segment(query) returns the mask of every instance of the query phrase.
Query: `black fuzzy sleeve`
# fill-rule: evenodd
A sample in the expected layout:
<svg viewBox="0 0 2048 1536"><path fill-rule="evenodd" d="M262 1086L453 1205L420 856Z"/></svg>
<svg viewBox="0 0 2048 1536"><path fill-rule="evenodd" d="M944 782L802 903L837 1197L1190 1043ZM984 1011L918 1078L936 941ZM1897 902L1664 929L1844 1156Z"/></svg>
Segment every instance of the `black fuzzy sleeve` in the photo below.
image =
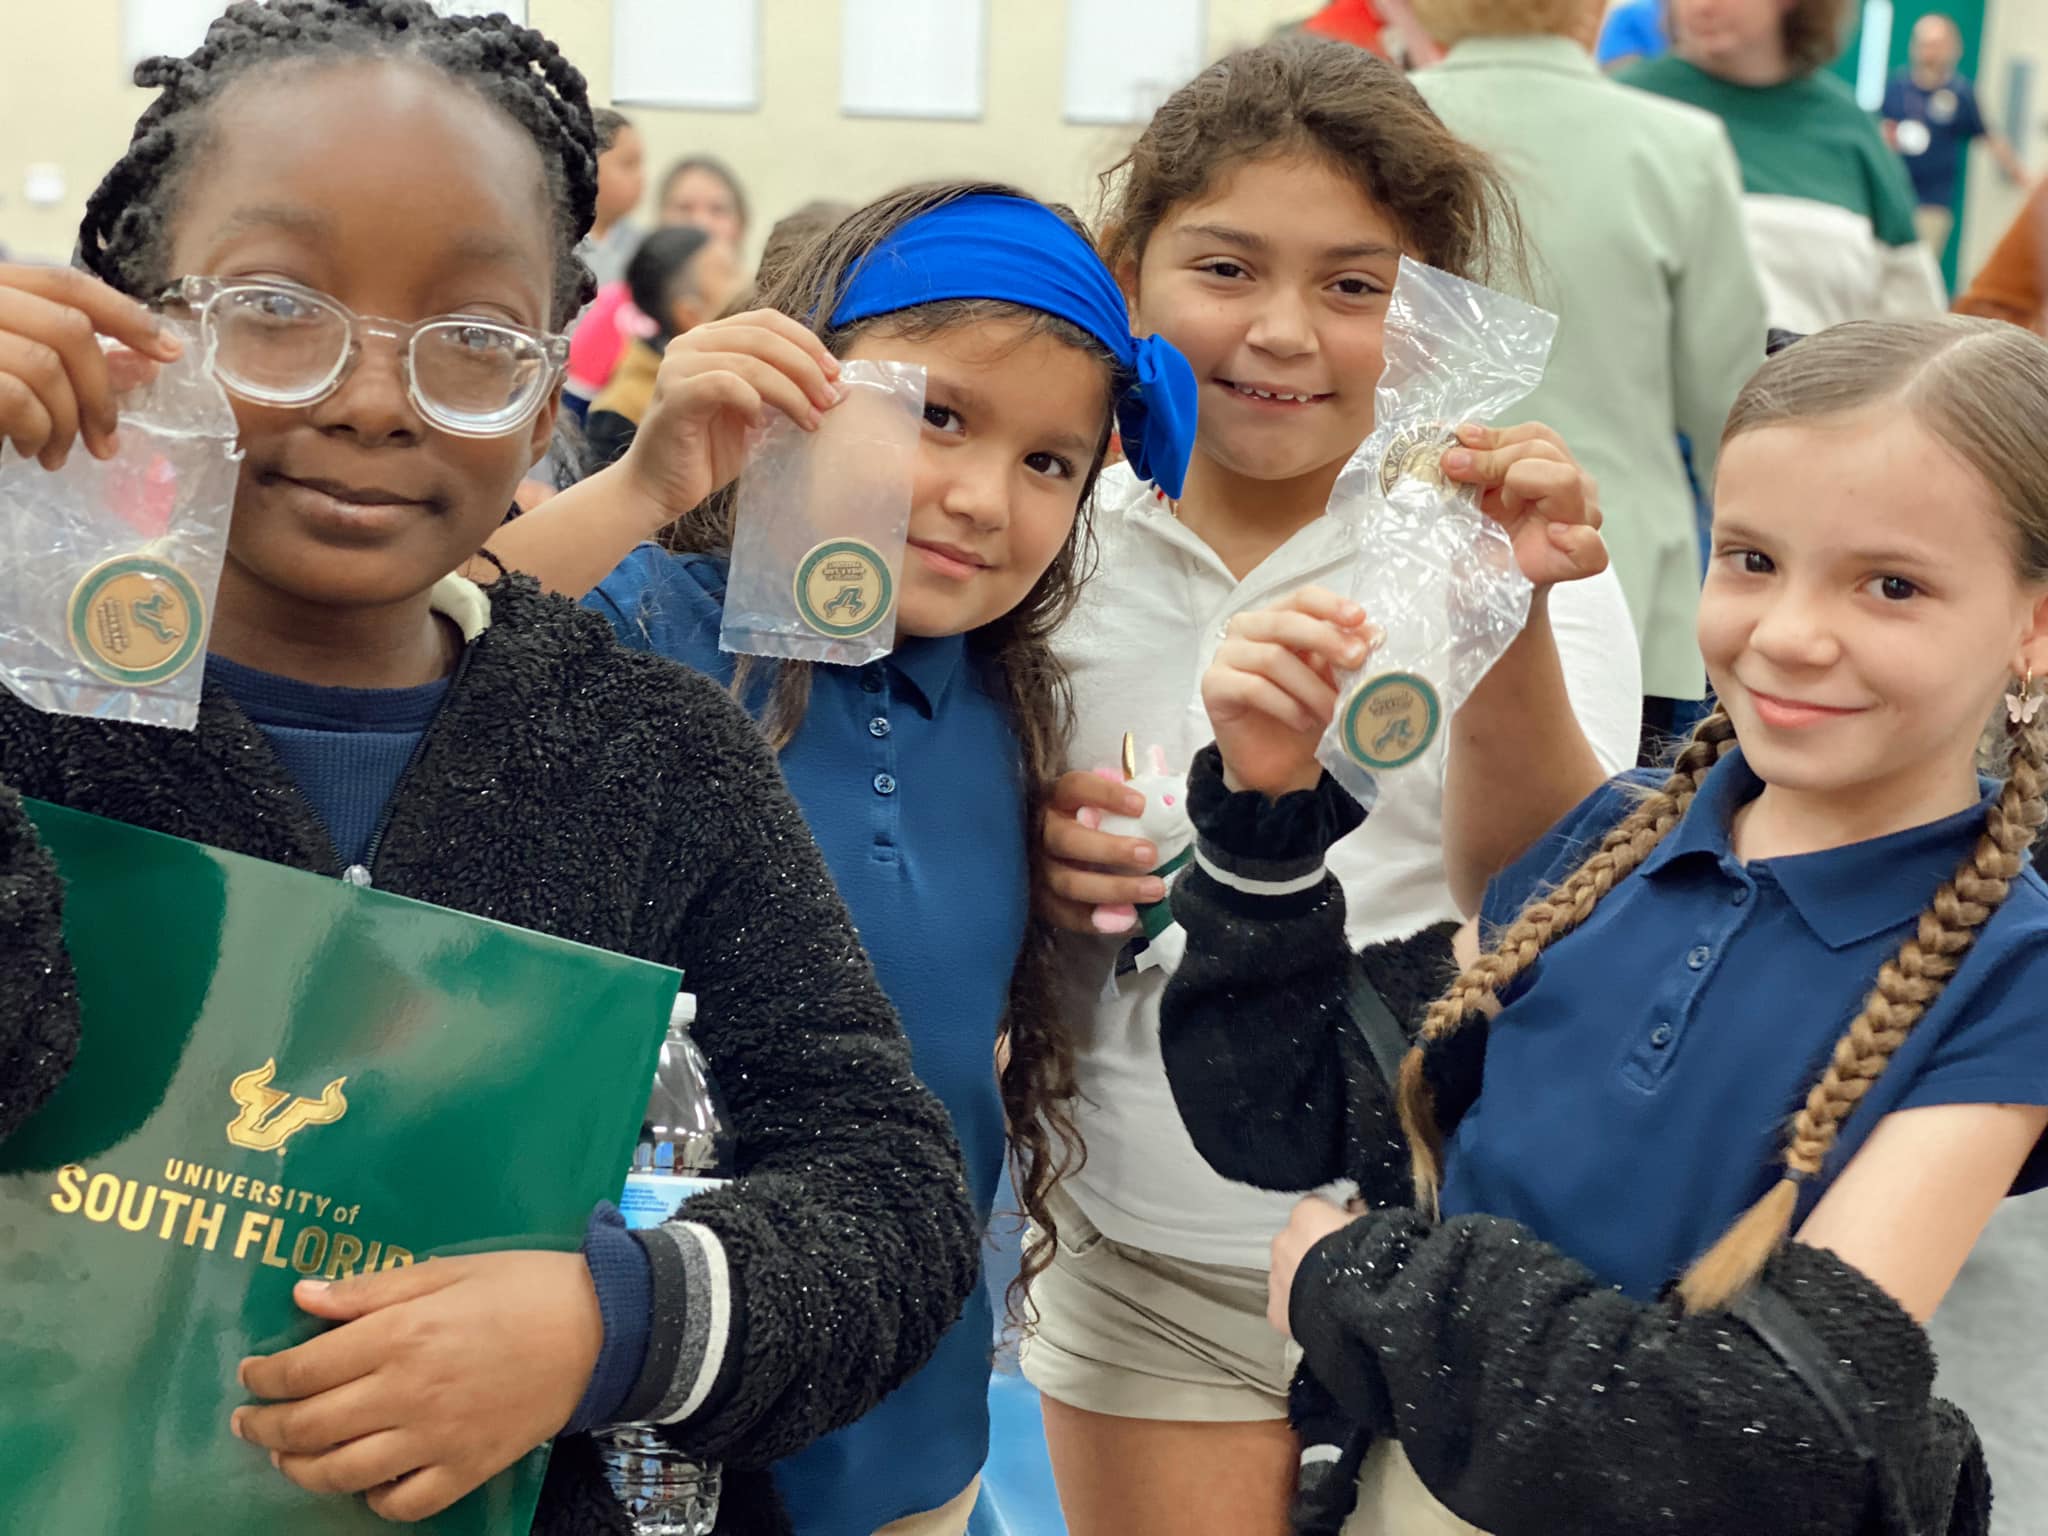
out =
<svg viewBox="0 0 2048 1536"><path fill-rule="evenodd" d="M1186 954L1161 1000L1161 1052L1175 1101L1197 1150L1225 1177L1275 1190L1309 1190L1348 1176L1372 1206L1409 1200L1408 1164L1388 1084L1422 1011L1449 978L1451 923L1353 954L1345 934L1345 900L1339 881L1324 868L1326 848L1361 824L1364 813L1326 774L1318 788L1273 799L1226 789L1214 746L1199 755L1189 777L1189 810L1198 832L1197 859L1173 889L1173 913L1187 934Z"/></svg>
<svg viewBox="0 0 2048 1536"><path fill-rule="evenodd" d="M816 844L752 722L715 686L694 677L687 793L678 795L671 870L654 860L652 889L692 888L687 907L672 913L672 955L698 1005L696 1031L735 1124L740 1178L731 1188L694 1198L677 1219L713 1232L731 1276L734 1329L717 1396L675 1431L689 1451L746 1466L778 1460L864 1413L927 1360L979 1277L979 1233L949 1115L913 1073L909 1045L862 949ZM652 1365L671 1323L657 1267Z"/></svg>
<svg viewBox="0 0 2048 1536"><path fill-rule="evenodd" d="M81 1021L72 966L62 940L63 888L56 868L38 838L15 791L0 782L0 1141L5 1141L56 1089L76 1056Z"/></svg>
<svg viewBox="0 0 2048 1536"><path fill-rule="evenodd" d="M1874 1283L1826 1251L1792 1243L1771 1262L1762 1281L1803 1319L1902 1493L1910 1524L1873 1510L1873 1479L1834 1415L1751 1326L1726 1311L1684 1316L1675 1302L1641 1303L1599 1283L1589 1271L1512 1221L1465 1215L1435 1226L1408 1209L1366 1215L1311 1249L1295 1279L1289 1312L1307 1367L1373 1435L1396 1435L1429 1490L1460 1517L1497 1536L1548 1536L1571 1529L1616 1535L1889 1536L1983 1531L1989 1498L1974 1432L1956 1409L1930 1396L1935 1364L1923 1330Z"/></svg>

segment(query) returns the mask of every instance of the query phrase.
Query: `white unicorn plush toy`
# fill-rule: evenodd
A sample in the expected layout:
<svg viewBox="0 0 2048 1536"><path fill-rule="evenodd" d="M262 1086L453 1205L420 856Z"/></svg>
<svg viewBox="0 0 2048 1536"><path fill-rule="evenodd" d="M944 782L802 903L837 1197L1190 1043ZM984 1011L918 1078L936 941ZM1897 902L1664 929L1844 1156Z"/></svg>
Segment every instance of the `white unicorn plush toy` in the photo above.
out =
<svg viewBox="0 0 2048 1536"><path fill-rule="evenodd" d="M1136 958L1136 969L1176 968L1185 950L1185 934L1172 917L1170 900L1172 879L1192 858L1194 833L1187 809L1186 777L1169 773L1163 748L1155 744L1147 750L1148 773L1139 774L1134 738L1127 732L1123 740L1121 779L1145 796L1145 810L1137 816L1103 813L1098 828L1117 836L1146 839L1158 850L1160 861L1150 873L1169 882L1168 898L1137 907L1140 929L1148 942ZM1117 777L1113 772L1098 769L1107 777Z"/></svg>

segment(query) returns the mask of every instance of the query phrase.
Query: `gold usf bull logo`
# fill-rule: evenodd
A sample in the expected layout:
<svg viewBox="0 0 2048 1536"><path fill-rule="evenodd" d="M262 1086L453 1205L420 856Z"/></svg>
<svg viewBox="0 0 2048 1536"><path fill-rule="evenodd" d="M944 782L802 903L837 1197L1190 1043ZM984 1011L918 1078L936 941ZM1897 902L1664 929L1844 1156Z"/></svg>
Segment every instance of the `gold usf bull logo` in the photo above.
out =
<svg viewBox="0 0 2048 1536"><path fill-rule="evenodd" d="M309 1126L329 1124L341 1119L349 1108L342 1091L346 1076L330 1082L317 1100L297 1096L269 1087L276 1068L273 1057L261 1067L233 1078L229 1092L242 1111L227 1127L227 1138L233 1145L253 1150L282 1152L287 1140Z"/></svg>

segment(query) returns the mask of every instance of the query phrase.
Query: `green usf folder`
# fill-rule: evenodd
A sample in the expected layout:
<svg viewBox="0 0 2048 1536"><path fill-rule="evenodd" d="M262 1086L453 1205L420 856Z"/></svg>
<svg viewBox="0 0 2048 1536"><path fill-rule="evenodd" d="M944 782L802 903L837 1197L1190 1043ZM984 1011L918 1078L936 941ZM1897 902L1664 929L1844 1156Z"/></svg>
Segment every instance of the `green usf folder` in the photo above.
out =
<svg viewBox="0 0 2048 1536"><path fill-rule="evenodd" d="M673 970L34 802L28 808L67 880L65 935L78 975L84 1034L77 1063L51 1103L0 1149L0 1533L39 1536L326 1536L391 1531L359 1498L304 1494L229 1431L238 1360L303 1342L325 1326L294 1307L294 1283L507 1247L574 1250L594 1204L621 1188L679 978ZM527 1532L546 1463L543 1449L419 1529L440 1536Z"/></svg>

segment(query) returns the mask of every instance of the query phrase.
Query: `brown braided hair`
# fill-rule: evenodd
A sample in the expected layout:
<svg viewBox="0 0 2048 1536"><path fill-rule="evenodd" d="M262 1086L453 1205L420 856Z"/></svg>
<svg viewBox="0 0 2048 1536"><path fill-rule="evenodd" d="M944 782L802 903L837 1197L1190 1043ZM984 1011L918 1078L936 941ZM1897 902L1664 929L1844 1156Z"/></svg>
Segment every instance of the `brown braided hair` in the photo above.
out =
<svg viewBox="0 0 2048 1536"><path fill-rule="evenodd" d="M1454 1033L1487 1000L1497 997L1532 964L1542 950L1585 922L1600 899L1638 866L1684 815L1713 766L1736 743L1733 725L1724 710L1717 708L1701 723L1679 755L1668 778L1605 836L1598 849L1549 894L1529 903L1491 949L1463 971L1427 1012L1418 1043L1403 1060L1397 1100L1401 1119L1411 1150L1418 1207L1435 1210L1441 1178L1441 1135L1430 1090L1422 1070L1424 1045Z"/></svg>
<svg viewBox="0 0 2048 1536"><path fill-rule="evenodd" d="M1722 443L1767 426L1832 418L1887 402L1897 405L1982 476L2013 525L2015 571L2026 584L2048 583L2048 492L2033 435L2048 412L2048 340L1997 322L1945 317L1912 322L1864 322L1834 328L1778 353L1747 384L1731 412ZM2006 898L2048 813L2048 716L2006 733L2005 782L1975 846L1934 894L1911 934L1885 963L1817 1081L1788 1124L1782 1176L1682 1277L1678 1290L1689 1312L1721 1307L1751 1284L1791 1230L1803 1182L1820 1174L1841 1128L1962 961L1983 926ZM1397 1095L1420 1208L1435 1210L1441 1179L1442 1136L1423 1062L1426 1045L1449 1035L1526 970L1543 949L1577 927L1682 818L1711 768L1736 742L1730 717L1719 707L1700 724L1665 782L1643 800L1559 886L1529 902L1492 948L1463 972L1427 1015L1418 1043L1403 1061Z"/></svg>
<svg viewBox="0 0 2048 1536"><path fill-rule="evenodd" d="M505 113L534 139L553 213L555 253L551 324L565 327L594 292L594 280L575 250L595 216L598 146L584 77L543 34L498 15L442 17L424 0L242 0L211 23L200 46L185 58L158 56L141 61L134 73L135 84L161 91L137 122L127 150L89 198L79 234L77 262L111 285L147 303L177 275L167 271L170 225L182 187L207 139L209 110L229 87L270 66L368 58L414 60L461 84Z"/></svg>
<svg viewBox="0 0 2048 1536"><path fill-rule="evenodd" d="M897 229L925 212L970 195L1027 196L1001 184L964 181L909 187L859 209L796 248L750 303L790 315L814 329L836 356L866 332L919 341L960 326L1021 322L1020 341L1044 334L1095 357L1103 371L1102 419L1093 458L1081 482L1075 526L1044 574L1016 607L969 634L968 649L1018 735L1025 788L1025 836L1033 844L1056 778L1065 770L1073 713L1068 679L1052 650L1052 636L1072 611L1094 561L1092 494L1108 452L1118 361L1101 342L1066 320L1002 300L947 299L833 329L827 323L855 269ZM1011 981L1002 1032L1007 1049L1000 1076L1014 1191L1035 1232L1008 1297L1011 1318L1020 1320L1028 1282L1050 1261L1056 1222L1046 1203L1052 1185L1078 1169L1084 1154L1071 1109L1078 1094L1072 1027L1058 1001L1056 949L1041 861L1029 859L1032 913ZM731 691L744 700L766 675L773 679L761 722L764 734L778 753L793 740L807 709L813 668L809 662L741 657ZM679 552L730 553L737 481L665 531L661 542ZM1086 231L1070 210L1049 204L1085 240Z"/></svg>

